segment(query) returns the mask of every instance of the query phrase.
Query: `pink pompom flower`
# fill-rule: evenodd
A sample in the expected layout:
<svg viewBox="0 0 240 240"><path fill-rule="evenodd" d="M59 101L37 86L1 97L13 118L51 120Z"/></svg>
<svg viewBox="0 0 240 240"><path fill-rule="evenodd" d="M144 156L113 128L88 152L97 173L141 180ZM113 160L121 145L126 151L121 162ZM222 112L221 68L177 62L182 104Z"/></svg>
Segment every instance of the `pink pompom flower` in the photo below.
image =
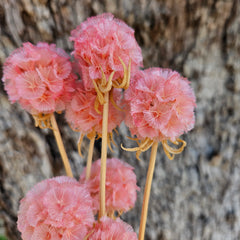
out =
<svg viewBox="0 0 240 240"><path fill-rule="evenodd" d="M186 144L186 143L178 138L179 136L193 128L195 120L194 113L194 109L196 105L194 92L190 86L188 81L175 71L169 69L151 68L143 71L139 71L132 80L130 87L125 93L126 113L125 123L130 129L132 135L136 135L138 139L143 140L145 150L148 143L151 145L153 141L161 141L163 144L165 152L169 152L175 154L181 152ZM167 145L167 139L178 145L180 141L183 145L180 151L175 150ZM167 156L171 159L170 155Z"/></svg>
<svg viewBox="0 0 240 240"><path fill-rule="evenodd" d="M128 224L119 219L114 220L110 218L106 217L101 217L100 222L96 223L96 224L93 229L90 230L88 236L89 234L88 240L137 240L137 234L134 232L132 227Z"/></svg>
<svg viewBox="0 0 240 240"><path fill-rule="evenodd" d="M73 178L63 176L61 177L57 177L45 180L39 183L31 190L27 193L26 197L21 200L17 223L19 231L21 232L23 240L54 240L58 239L71 240L79 240L84 239L88 231L92 226L95 221L92 208L93 205L91 196L85 185L81 184Z"/></svg>
<svg viewBox="0 0 240 240"><path fill-rule="evenodd" d="M114 217L114 210L121 214L121 212L125 212L134 207L135 202L137 197L137 191L139 188L136 184L136 176L133 170L134 168L125 162L115 158L110 158L112 159L107 159L106 186L106 211L109 216ZM94 202L95 209L99 210L99 206L100 190L99 188L100 184L100 178L101 158L92 164L91 173L90 179L86 181L86 168L80 177L80 183L86 183Z"/></svg>
<svg viewBox="0 0 240 240"><path fill-rule="evenodd" d="M95 90L85 90L85 89L81 81L77 85L75 93L73 93L71 102L67 105L66 112L66 119L72 128L73 129L87 135L92 132L95 132L100 135L102 134L102 107L100 104L98 107L98 113L96 110L96 102L97 94ZM124 118L122 110L120 111L110 102L109 106L108 121L108 133L111 133L113 129L120 125ZM119 105L122 97L121 93L117 88L112 91L114 102Z"/></svg>
<svg viewBox="0 0 240 240"><path fill-rule="evenodd" d="M141 50L136 41L134 35L134 30L122 21L115 18L111 13L105 13L103 14L89 18L84 22L71 32L71 40L74 41L74 49L73 53L75 58L78 62L85 88L88 90L94 88L93 80L100 79L102 78L102 74L103 72L108 80L110 76L114 71L113 82L124 77L124 71L123 66L128 66L131 61L131 76L135 73L142 64L142 57Z"/></svg>
<svg viewBox="0 0 240 240"><path fill-rule="evenodd" d="M22 107L33 115L36 115L41 113L46 114L51 113L55 111L59 112L64 110L66 102L71 99L71 95L74 90L74 88L76 77L72 72L72 67L69 56L61 49L56 48L55 44L39 43L35 46L28 42L23 44L23 47L18 48L9 56L4 64L3 71L3 76L2 80L6 90L12 103L18 101Z"/></svg>
<svg viewBox="0 0 240 240"><path fill-rule="evenodd" d="M135 77L130 87L126 92L125 97L125 101L129 110L126 120L126 124L130 127L131 133L141 139L148 137L158 141L169 139L175 141L177 137L190 130L193 128L195 120L194 116L195 98L192 88L189 86L189 82L178 73L169 69L151 68L140 72Z"/></svg>

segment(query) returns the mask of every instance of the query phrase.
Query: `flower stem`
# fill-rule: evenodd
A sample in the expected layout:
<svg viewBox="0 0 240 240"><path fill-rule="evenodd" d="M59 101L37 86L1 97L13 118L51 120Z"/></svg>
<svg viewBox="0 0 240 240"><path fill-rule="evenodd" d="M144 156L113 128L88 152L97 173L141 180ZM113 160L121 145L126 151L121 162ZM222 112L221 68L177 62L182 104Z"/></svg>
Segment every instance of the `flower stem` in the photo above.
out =
<svg viewBox="0 0 240 240"><path fill-rule="evenodd" d="M86 180L89 180L91 172L92 159L94 147L95 139L95 137L91 138L90 141L88 155L86 170Z"/></svg>
<svg viewBox="0 0 240 240"><path fill-rule="evenodd" d="M100 206L99 219L103 216L105 215L105 193L106 173L106 169L107 153L107 149L108 129L108 118L109 98L109 92L105 92L107 93L104 93L104 100L103 111L102 130L102 141L101 158L101 162L100 181Z"/></svg>
<svg viewBox="0 0 240 240"><path fill-rule="evenodd" d="M142 206L141 219L139 233L139 240L144 240L144 239L146 224L148 210L149 200L151 188L152 181L155 164L156 156L157 154L158 142L155 141L152 146L151 154L150 159L147 175L146 183L145 186L143 202Z"/></svg>
<svg viewBox="0 0 240 240"><path fill-rule="evenodd" d="M54 113L52 113L50 117L52 128L54 134L58 147L58 148L60 152L65 169L66 172L68 177L73 177L72 171L70 165L65 149L63 144L59 129L55 118Z"/></svg>

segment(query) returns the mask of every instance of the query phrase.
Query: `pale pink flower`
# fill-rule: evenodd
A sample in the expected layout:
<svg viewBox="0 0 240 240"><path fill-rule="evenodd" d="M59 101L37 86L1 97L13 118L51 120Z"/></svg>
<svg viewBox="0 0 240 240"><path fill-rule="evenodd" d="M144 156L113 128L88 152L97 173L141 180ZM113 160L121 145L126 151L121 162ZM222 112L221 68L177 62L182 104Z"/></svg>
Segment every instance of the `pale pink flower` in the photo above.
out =
<svg viewBox="0 0 240 240"><path fill-rule="evenodd" d="M101 113L97 112L94 105L97 97L97 94L95 90L85 90L85 89L81 81L77 85L75 93L73 93L71 102L67 105L66 112L66 119L72 128L84 134L92 133L90 132L95 131L98 133L102 134L102 115L103 107L99 104L98 108ZM113 106L111 101L109 105L108 122L108 132L111 133L113 129L120 125L123 120L124 116L123 117L123 112L118 110ZM116 104L119 105L122 97L121 92L117 89L113 89L113 98Z"/></svg>
<svg viewBox="0 0 240 240"><path fill-rule="evenodd" d="M4 64L3 71L3 77L2 79L6 90L12 103L18 101L24 109L33 114L45 113L44 114L65 110L65 103L71 99L71 95L74 90L76 77L72 72L72 65L69 57L63 50L56 48L55 44L40 43L35 46L30 43L24 43L23 46L17 49L9 56Z"/></svg>
<svg viewBox="0 0 240 240"><path fill-rule="evenodd" d="M79 240L84 239L85 236L94 223L93 204L90 194L85 185L81 184L73 178L63 176L61 177L57 177L45 180L39 183L25 195L27 196L21 200L17 223L19 231L22 233L23 240L30 240L50 239L54 240L58 239L71 240Z"/></svg>
<svg viewBox="0 0 240 240"><path fill-rule="evenodd" d="M94 87L91 80L102 79L101 67L108 80L108 78L114 70L115 72L113 79L123 78L123 67L119 59L120 58L127 67L131 60L131 74L133 75L138 68L142 65L142 57L141 50L136 41L134 35L134 30L122 21L115 18L111 13L106 13L89 18L75 29L71 33L71 40L74 41L74 49L73 53L76 60L78 61L84 85L86 89L91 89Z"/></svg>
<svg viewBox="0 0 240 240"><path fill-rule="evenodd" d="M102 217L99 222L97 222L93 229L90 230L88 240L137 240L137 234L134 232L132 227L128 224L119 219L114 220L110 218L106 217Z"/></svg>
<svg viewBox="0 0 240 240"><path fill-rule="evenodd" d="M135 202L137 197L137 191L139 188L136 184L136 176L133 170L134 168L125 162L115 158L110 158L112 159L107 159L106 185L106 211L111 214L115 211L121 212L125 212L134 207ZM100 182L100 178L101 158L92 164L91 173L90 179L87 181L85 180L86 168L80 177L80 182L87 184L89 190L92 197L94 201L94 205L97 210L99 209L100 189L99 190Z"/></svg>
<svg viewBox="0 0 240 240"><path fill-rule="evenodd" d="M130 87L125 93L126 113L126 117L125 122L127 126L129 126L132 135L136 135L140 139L149 138L157 141L168 140L175 141L177 137L190 130L193 128L195 120L194 116L195 100L194 92L189 85L189 82L178 73L169 69L151 68L143 71L139 71L132 80Z"/></svg>

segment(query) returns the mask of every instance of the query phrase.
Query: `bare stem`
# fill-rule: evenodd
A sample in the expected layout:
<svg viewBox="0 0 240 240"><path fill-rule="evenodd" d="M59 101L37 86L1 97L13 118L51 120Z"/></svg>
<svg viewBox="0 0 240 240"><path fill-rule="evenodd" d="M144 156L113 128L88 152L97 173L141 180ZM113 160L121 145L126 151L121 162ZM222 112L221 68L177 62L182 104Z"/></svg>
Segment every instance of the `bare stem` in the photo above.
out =
<svg viewBox="0 0 240 240"><path fill-rule="evenodd" d="M58 148L60 152L65 169L66 172L68 177L73 177L72 171L70 165L65 149L63 144L60 132L55 118L54 113L52 113L50 117L51 121L52 128L58 147Z"/></svg>
<svg viewBox="0 0 240 240"><path fill-rule="evenodd" d="M105 92L107 93L104 93L104 100L103 111L102 130L102 141L101 158L101 162L100 181L100 207L99 218L100 218L105 215L105 193L106 173L106 169L107 153L108 133L108 119L109 99L109 92Z"/></svg>
<svg viewBox="0 0 240 240"><path fill-rule="evenodd" d="M150 159L147 175L146 183L145 186L143 202L142 206L141 219L139 233L139 240L144 240L144 239L146 224L148 209L150 194L152 181L155 164L156 156L157 154L158 142L155 141L152 146L151 154Z"/></svg>
<svg viewBox="0 0 240 240"><path fill-rule="evenodd" d="M91 172L92 159L94 147L95 139L95 137L91 138L90 141L88 155L87 163L86 172L86 180L89 180Z"/></svg>

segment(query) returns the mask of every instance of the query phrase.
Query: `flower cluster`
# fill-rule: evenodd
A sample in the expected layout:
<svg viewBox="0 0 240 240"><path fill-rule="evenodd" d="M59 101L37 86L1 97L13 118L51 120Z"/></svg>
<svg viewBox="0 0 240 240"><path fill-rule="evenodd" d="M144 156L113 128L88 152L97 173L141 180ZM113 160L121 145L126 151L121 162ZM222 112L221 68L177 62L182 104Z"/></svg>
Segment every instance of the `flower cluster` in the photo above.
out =
<svg viewBox="0 0 240 240"><path fill-rule="evenodd" d="M106 217L101 219L100 223L96 222L94 216L97 212L98 208L99 194L99 160L94 163L91 179L88 181L85 180L85 172L80 177L81 181L79 182L72 178L62 176L45 180L39 183L31 190L27 194L21 201L18 216L18 228L22 235L23 240L54 240L58 239L71 240L85 240L87 235L91 239L112 239L119 240L124 239L128 240L137 239L136 235L130 226L119 219L115 220ZM133 167L118 159L109 159L109 171L107 175L107 186L106 190L107 200L107 208L113 213L111 217L115 219L114 215L114 211L127 211L134 206L136 199L136 192L139 188L136 185L136 176L133 172Z"/></svg>
<svg viewBox="0 0 240 240"><path fill-rule="evenodd" d="M137 236L132 227L121 220L120 215L134 207L139 189L132 166L116 158L107 159L107 144L111 149L112 130L119 126L124 119L132 134L136 136L138 147L126 150L137 151L137 156L152 146L148 174L144 196L143 208L138 239L143 240L146 222L146 215L154 166L157 153L158 142L162 143L163 148L169 159L173 159L174 155L182 152L186 143L178 137L193 128L195 121L194 117L195 97L189 82L178 73L169 69L153 68L141 70L143 60L141 50L134 37L134 30L108 12L88 19L72 31L70 39L74 42L73 60L62 50L58 48L53 44L39 43L35 46L30 43L24 43L22 47L14 51L6 60L3 70L3 81L11 103L19 102L22 107L34 116L36 126L53 129L68 176L72 176L71 168L67 158L53 112L66 110L66 119L72 129L80 132L91 140L88 155L87 166L80 177L80 181L67 177L58 177L42 181L38 184L21 200L18 218L18 228L22 235L23 240L88 240L136 240ZM102 157L92 164L91 160L96 136L102 137ZM168 142L181 147L177 148L169 146ZM82 134L77 145L81 146Z"/></svg>
<svg viewBox="0 0 240 240"><path fill-rule="evenodd" d="M84 185L72 178L62 176L45 180L37 184L32 190L27 193L26 197L21 200L20 209L18 215L18 228L21 233L24 240L43 240L50 239L54 240L58 239L79 240L84 239L88 231L93 226L94 218L92 203L92 199L88 190Z"/></svg>
<svg viewBox="0 0 240 240"><path fill-rule="evenodd" d="M113 215L115 210L120 214L129 210L134 207L135 202L137 197L136 191L140 189L136 186L136 176L133 171L133 167L128 164L127 163L115 158L110 158L112 159L107 159L107 164L106 187L106 210L108 215ZM86 168L82 174L80 180L81 183L86 183L90 192L90 193L93 198L93 202L96 210L99 210L99 194L100 176L101 158L93 163L91 170L91 175L89 180L86 180Z"/></svg>
<svg viewBox="0 0 240 240"><path fill-rule="evenodd" d="M41 113L47 114L55 111L59 112L64 110L66 103L71 99L71 95L74 90L76 77L72 72L72 67L69 56L61 49L56 48L55 44L40 43L35 46L30 43L24 43L22 47L16 50L9 56L4 64L3 73L3 82L6 90L12 103L18 101L24 109L34 115Z"/></svg>

